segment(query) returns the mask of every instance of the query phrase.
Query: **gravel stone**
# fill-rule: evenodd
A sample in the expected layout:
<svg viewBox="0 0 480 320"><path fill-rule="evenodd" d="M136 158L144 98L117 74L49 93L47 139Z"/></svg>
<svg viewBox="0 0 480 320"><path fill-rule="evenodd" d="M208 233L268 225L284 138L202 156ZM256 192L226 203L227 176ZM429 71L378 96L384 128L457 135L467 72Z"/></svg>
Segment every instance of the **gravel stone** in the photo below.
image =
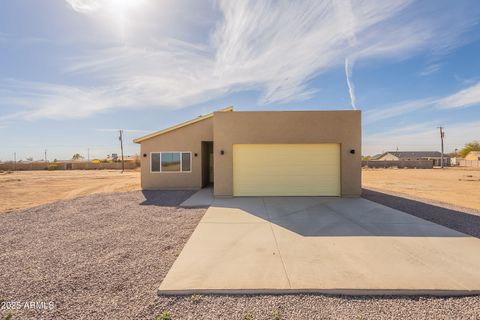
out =
<svg viewBox="0 0 480 320"><path fill-rule="evenodd" d="M480 238L480 211L475 209L465 208L421 198L417 198L392 192L387 193L377 190L363 188L361 196L367 199L384 205L410 214L423 219L436 223L461 232L475 237Z"/></svg>
<svg viewBox="0 0 480 320"><path fill-rule="evenodd" d="M275 295L206 295L193 298L188 296L158 297L155 292L206 210L178 208L178 204L192 194L188 191L138 191L125 193L99 194L73 199L0 215L0 301L54 301L54 310L37 310L29 309L13 310L13 319L153 319L165 311L169 311L174 319L244 319L245 315L251 314L254 319L275 319L276 314L282 319L480 319L480 296L443 298L433 297L373 297L333 296L309 294Z"/></svg>
<svg viewBox="0 0 480 320"><path fill-rule="evenodd" d="M158 287L203 215L206 209L185 209L176 207L191 195L189 191L136 192L99 194L44 205L21 211L16 211L0 215L0 300L27 302L33 301L46 302L52 301L56 304L53 310L36 311L31 309L13 310L13 319L133 319L134 315L155 299Z"/></svg>

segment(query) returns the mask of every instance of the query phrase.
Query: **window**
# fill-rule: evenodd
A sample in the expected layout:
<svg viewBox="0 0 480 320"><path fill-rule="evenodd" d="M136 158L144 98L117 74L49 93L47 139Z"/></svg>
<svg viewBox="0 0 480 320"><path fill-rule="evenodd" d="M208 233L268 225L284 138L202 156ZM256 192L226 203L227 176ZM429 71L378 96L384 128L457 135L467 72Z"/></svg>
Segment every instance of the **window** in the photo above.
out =
<svg viewBox="0 0 480 320"><path fill-rule="evenodd" d="M183 152L182 155L182 171L191 171L191 153Z"/></svg>
<svg viewBox="0 0 480 320"><path fill-rule="evenodd" d="M156 153L151 153L151 172L191 172L191 152L160 152Z"/></svg>
<svg viewBox="0 0 480 320"><path fill-rule="evenodd" d="M161 153L161 171L164 172L179 172L180 170L180 153L174 152L176 153L170 152L168 153Z"/></svg>
<svg viewBox="0 0 480 320"><path fill-rule="evenodd" d="M156 172L160 171L160 153L152 153L151 156L151 170L152 172Z"/></svg>

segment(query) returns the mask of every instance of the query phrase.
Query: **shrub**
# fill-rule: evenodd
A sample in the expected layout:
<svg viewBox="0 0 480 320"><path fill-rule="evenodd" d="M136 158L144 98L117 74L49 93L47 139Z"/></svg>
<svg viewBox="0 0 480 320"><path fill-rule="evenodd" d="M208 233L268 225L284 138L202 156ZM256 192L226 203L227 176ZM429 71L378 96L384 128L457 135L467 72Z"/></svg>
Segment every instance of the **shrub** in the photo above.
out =
<svg viewBox="0 0 480 320"><path fill-rule="evenodd" d="M193 294L191 297L191 301L195 303L197 303L201 301L202 297L202 296L197 294Z"/></svg>
<svg viewBox="0 0 480 320"><path fill-rule="evenodd" d="M459 152L461 157L464 158L467 156L470 151L480 151L480 141L474 141L467 143Z"/></svg>
<svg viewBox="0 0 480 320"><path fill-rule="evenodd" d="M12 319L13 315L12 311L11 310L7 310L1 317L0 320L8 320Z"/></svg>
<svg viewBox="0 0 480 320"><path fill-rule="evenodd" d="M56 164L49 164L47 168L49 171L56 170L58 170L59 166Z"/></svg>
<svg viewBox="0 0 480 320"><path fill-rule="evenodd" d="M281 320L281 315L279 310L276 310L274 313L274 320Z"/></svg>
<svg viewBox="0 0 480 320"><path fill-rule="evenodd" d="M155 320L172 320L172 319L171 315L169 311L164 311L163 313L155 317Z"/></svg>

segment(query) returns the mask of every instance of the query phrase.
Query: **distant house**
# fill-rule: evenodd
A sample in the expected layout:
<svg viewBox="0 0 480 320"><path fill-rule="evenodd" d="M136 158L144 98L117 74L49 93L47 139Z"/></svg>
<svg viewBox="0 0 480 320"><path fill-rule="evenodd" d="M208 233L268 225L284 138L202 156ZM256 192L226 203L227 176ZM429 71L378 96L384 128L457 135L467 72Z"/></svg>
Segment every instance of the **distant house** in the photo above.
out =
<svg viewBox="0 0 480 320"><path fill-rule="evenodd" d="M379 160L379 158L384 154L377 154L372 156L367 160Z"/></svg>
<svg viewBox="0 0 480 320"><path fill-rule="evenodd" d="M480 151L471 151L465 156L465 160L480 160Z"/></svg>
<svg viewBox="0 0 480 320"><path fill-rule="evenodd" d="M375 156L370 160L378 160L382 161L393 160L397 161L398 160L434 160L434 166L441 166L441 152L435 151L387 151L380 155ZM450 166L450 157L444 154L443 161L445 166Z"/></svg>

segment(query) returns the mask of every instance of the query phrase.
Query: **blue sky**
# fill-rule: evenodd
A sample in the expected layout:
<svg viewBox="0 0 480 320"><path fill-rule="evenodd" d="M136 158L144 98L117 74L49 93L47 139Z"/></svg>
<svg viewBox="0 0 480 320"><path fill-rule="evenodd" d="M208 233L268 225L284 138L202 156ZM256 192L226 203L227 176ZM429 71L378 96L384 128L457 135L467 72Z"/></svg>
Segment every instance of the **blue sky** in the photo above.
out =
<svg viewBox="0 0 480 320"><path fill-rule="evenodd" d="M0 6L0 160L11 160L15 151L19 160L29 157L41 159L46 148L49 160L70 158L75 153L100 158L119 151L116 129L125 129L126 154L138 154L139 147L131 142L133 138L229 105L238 110L303 110L360 109L363 113L363 154L373 154L388 150L439 150L438 126L446 127L446 152L463 147L466 142L480 138L480 3L476 1L385 1L381 0L315 1L103 0L5 0Z"/></svg>

